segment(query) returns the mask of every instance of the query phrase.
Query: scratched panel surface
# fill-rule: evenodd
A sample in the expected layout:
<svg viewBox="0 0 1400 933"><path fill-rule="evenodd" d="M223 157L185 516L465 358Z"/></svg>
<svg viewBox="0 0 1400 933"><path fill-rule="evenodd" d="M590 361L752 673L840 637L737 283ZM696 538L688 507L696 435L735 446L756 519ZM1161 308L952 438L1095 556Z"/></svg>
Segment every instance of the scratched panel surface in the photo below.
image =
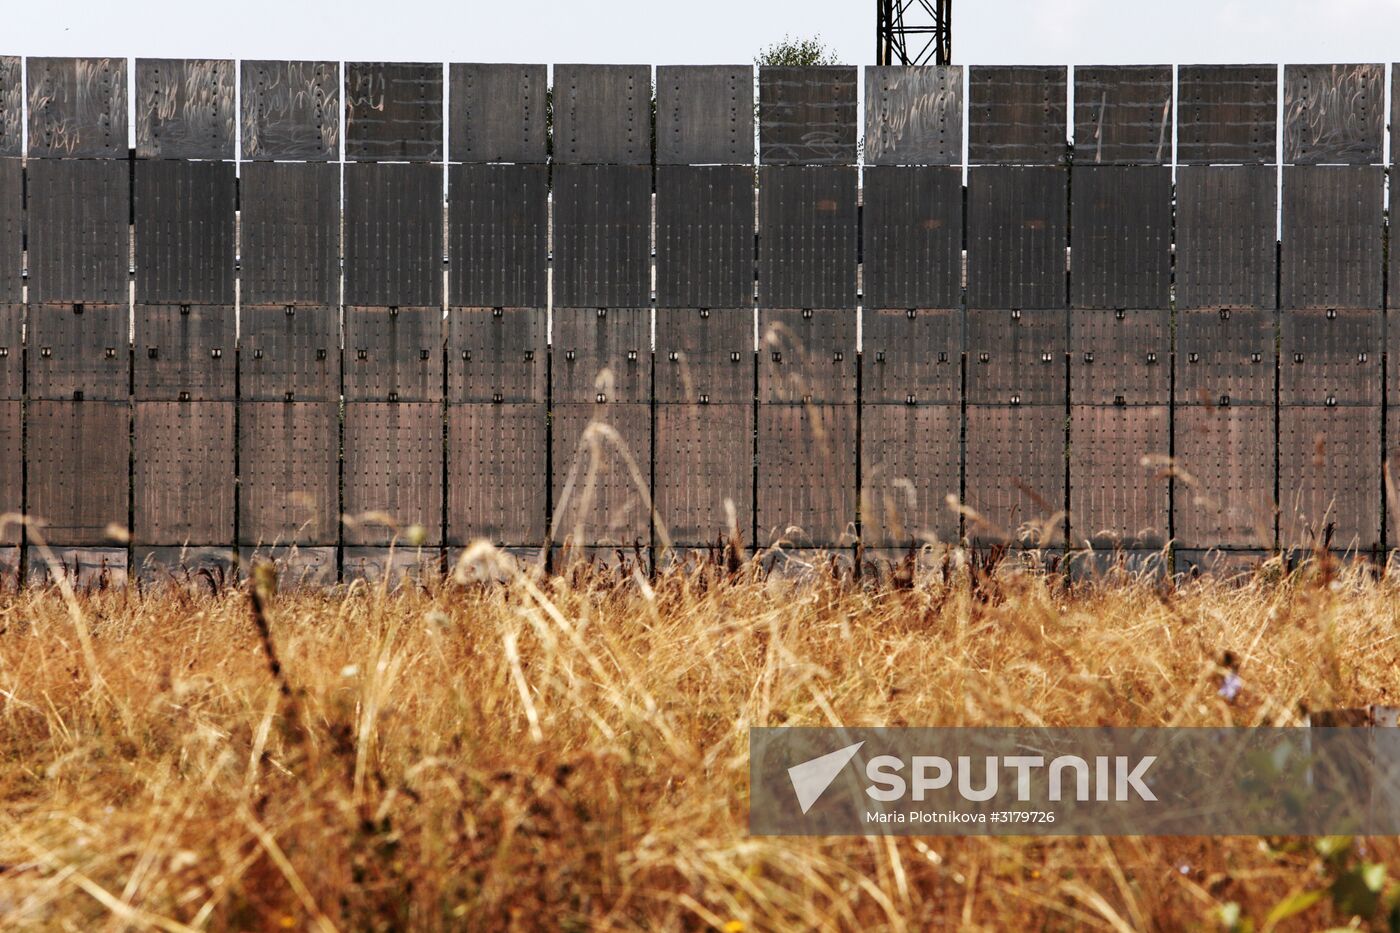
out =
<svg viewBox="0 0 1400 933"><path fill-rule="evenodd" d="M806 403L854 403L856 396L857 370L856 353L856 315L851 311L817 310L763 309L759 317L759 396L766 402Z"/></svg>
<svg viewBox="0 0 1400 933"><path fill-rule="evenodd" d="M17 56L0 56L0 156L20 156L22 152L23 103L24 97L21 58Z"/></svg>
<svg viewBox="0 0 1400 933"><path fill-rule="evenodd" d="M544 402L547 396L546 313L543 308L452 308L447 315L447 354L448 400L454 402L500 402L509 403Z"/></svg>
<svg viewBox="0 0 1400 933"><path fill-rule="evenodd" d="M477 404L449 405L447 411L447 544L463 547L480 537L502 546L538 546L545 539L547 503L547 415L543 402L512 404Z"/></svg>
<svg viewBox="0 0 1400 933"><path fill-rule="evenodd" d="M1223 167L1182 165L1176 169L1176 283L1178 307L1191 308L1214 307L1271 308L1275 305L1277 256L1276 239L1277 174L1272 166L1243 166Z"/></svg>
<svg viewBox="0 0 1400 933"><path fill-rule="evenodd" d="M1163 404L1169 402L1171 386L1171 313L1166 309L1124 309L1120 311L1094 310L1071 310L1071 397L1075 404L1111 405Z"/></svg>
<svg viewBox="0 0 1400 933"><path fill-rule="evenodd" d="M1281 312L1280 373L1280 404L1285 405L1380 405L1382 392L1381 353L1383 342L1384 320L1380 311L1364 310L1286 310Z"/></svg>
<svg viewBox="0 0 1400 933"><path fill-rule="evenodd" d="M28 163L29 295L31 302L76 301L125 303L128 299L130 195L130 166L126 161L34 159ZM0 178L6 169L0 164Z"/></svg>
<svg viewBox="0 0 1400 933"><path fill-rule="evenodd" d="M961 391L962 313L954 310L865 309L863 320L863 378L861 394L863 401L886 403L958 403Z"/></svg>
<svg viewBox="0 0 1400 933"><path fill-rule="evenodd" d="M1286 164L1311 164L1334 163L1372 165L1382 163L1382 138L1384 130L1384 66L1380 64L1329 64L1325 65L1286 65L1284 69L1283 160Z"/></svg>
<svg viewBox="0 0 1400 933"><path fill-rule="evenodd" d="M1054 545L1063 544L1063 515L1065 495L1065 411L1059 406L991 406L969 405L966 412L965 501L981 518L968 517L965 533L973 542Z"/></svg>
<svg viewBox="0 0 1400 933"><path fill-rule="evenodd" d="M23 489L23 457L12 455L0 459L0 514L15 514L24 512ZM18 400L0 400L0 444L6 451L22 451L23 428L22 419L23 403ZM21 527L18 523L6 523L0 530L0 544L13 545L20 543Z"/></svg>
<svg viewBox="0 0 1400 933"><path fill-rule="evenodd" d="M758 416L758 459L757 504L758 544L765 546L784 541L795 545L836 546L850 543L854 534L858 495L856 479L857 451L855 405L761 404Z"/></svg>
<svg viewBox="0 0 1400 933"><path fill-rule="evenodd" d="M657 67L656 134L656 161L658 165L752 164L754 151L754 120L753 67L745 65L715 65L711 66L661 66Z"/></svg>
<svg viewBox="0 0 1400 933"><path fill-rule="evenodd" d="M235 120L235 73L233 60L207 59L138 59L136 63L136 154L138 158L191 159L230 159L234 158Z"/></svg>
<svg viewBox="0 0 1400 933"><path fill-rule="evenodd" d="M658 307L684 308L709 307L738 307L752 303L754 252L754 191L752 167L736 166L665 166L656 169L656 294Z"/></svg>
<svg viewBox="0 0 1400 933"><path fill-rule="evenodd" d="M547 105L548 83L546 66L537 64L505 64L453 63L449 66L451 136L449 144L451 160L465 162L544 163L547 152Z"/></svg>
<svg viewBox="0 0 1400 933"><path fill-rule="evenodd" d="M243 305L240 310L239 392L242 399L273 401L329 401L340 395L340 359L338 310L332 307L282 306L272 307Z"/></svg>
<svg viewBox="0 0 1400 933"><path fill-rule="evenodd" d="M1063 407L1067 390L1065 355L1067 351L1068 325L1067 312L1062 310L997 311L974 310L968 312L966 322L966 345L967 359L966 392L969 403L996 404L1042 404Z"/></svg>
<svg viewBox="0 0 1400 933"><path fill-rule="evenodd" d="M650 540L649 483L651 456L651 413L649 404L556 404L552 412L552 481L554 540L558 543L571 542L578 545L646 546Z"/></svg>
<svg viewBox="0 0 1400 933"><path fill-rule="evenodd" d="M751 402L754 393L753 315L747 310L665 309L658 311L655 326L655 397L658 402L708 404Z"/></svg>
<svg viewBox="0 0 1400 933"><path fill-rule="evenodd" d="M1075 69L1075 164L1116 164L1165 165L1171 162L1172 126L1172 70L1168 65L1079 67Z"/></svg>
<svg viewBox="0 0 1400 933"><path fill-rule="evenodd" d="M701 546L728 539L734 530L747 545L752 533L754 406L750 405L666 403L656 405L655 471L657 518L675 546Z"/></svg>
<svg viewBox="0 0 1400 933"><path fill-rule="evenodd" d="M1279 458L1280 546L1305 548L1324 543L1336 549L1371 549L1380 543L1381 485L1381 409L1377 406L1359 407L1284 406L1279 411Z"/></svg>
<svg viewBox="0 0 1400 933"><path fill-rule="evenodd" d="M973 66L969 75L968 156L969 164L1009 164L1032 165L1061 164L1067 159L1067 73L1065 67L983 67Z"/></svg>
<svg viewBox="0 0 1400 933"><path fill-rule="evenodd" d="M1167 307L1170 299L1172 208L1172 180L1170 167L1128 166L1093 166L1074 169L1071 214L1074 220L1070 303L1077 308Z"/></svg>
<svg viewBox="0 0 1400 933"><path fill-rule="evenodd" d="M2 157L0 161L0 301L22 301L23 271L24 189L22 161L18 158Z"/></svg>
<svg viewBox="0 0 1400 933"><path fill-rule="evenodd" d="M553 106L553 158L556 163L585 164L646 165L650 163L651 121L651 94L650 67L643 65L609 65L563 64L554 67Z"/></svg>
<svg viewBox="0 0 1400 933"><path fill-rule="evenodd" d="M1159 548L1167 541L1169 528L1169 478L1160 465L1170 455L1170 409L1166 404L1146 406L1074 405L1071 418L1070 475L1071 530L1075 541L1096 547Z"/></svg>
<svg viewBox="0 0 1400 933"><path fill-rule="evenodd" d="M347 520L344 532L345 544L384 545L405 540L408 531L414 524L424 529L423 544L430 546L440 543L443 496L443 412L440 404L363 402L345 404L344 425L343 509Z"/></svg>
<svg viewBox="0 0 1400 933"><path fill-rule="evenodd" d="M585 403L599 401L625 403L644 403L651 399L651 358L650 310L646 308L555 308L553 320L552 396L556 402Z"/></svg>
<svg viewBox="0 0 1400 933"><path fill-rule="evenodd" d="M558 306L636 306L648 304L650 293L651 168L645 165L556 165L553 174L554 222L554 304Z"/></svg>
<svg viewBox="0 0 1400 933"><path fill-rule="evenodd" d="M344 171L344 298L346 305L419 306L440 306L442 299L442 261L443 249L442 172L439 166L424 164L346 164Z"/></svg>
<svg viewBox="0 0 1400 933"><path fill-rule="evenodd" d="M1064 307L1066 300L1066 247L1068 240L1068 175L1063 169L1051 167L994 167L973 168L969 172L967 219L967 305L972 308L1031 308Z"/></svg>
<svg viewBox="0 0 1400 933"><path fill-rule="evenodd" d="M961 497L961 413L958 405L892 404L872 404L862 408L862 492L863 541L868 546L908 546L911 542L924 543L931 535L944 542L956 542L959 530L959 515L947 503L948 496Z"/></svg>
<svg viewBox="0 0 1400 933"><path fill-rule="evenodd" d="M28 395L35 399L124 399L128 396L131 366L128 335L129 313L126 305L31 305L28 324Z"/></svg>
<svg viewBox="0 0 1400 933"><path fill-rule="evenodd" d="M236 322L234 306L162 305L137 305L134 317L134 394L138 400L233 400L236 396Z"/></svg>
<svg viewBox="0 0 1400 933"><path fill-rule="evenodd" d="M885 308L948 307L960 304L961 294L963 186L959 167L878 166L865 169L863 200L863 293L865 306Z"/></svg>
<svg viewBox="0 0 1400 933"><path fill-rule="evenodd" d="M133 481L134 540L141 545L230 545L234 542L235 434L235 402L201 402L191 403L152 401L135 403L134 410L135 451Z"/></svg>
<svg viewBox="0 0 1400 933"><path fill-rule="evenodd" d="M43 533L49 545L98 545L108 542L107 528L112 525L125 529L128 520L130 408L127 402L29 401L26 410L27 439L26 460L29 478L26 507L28 514L47 523Z"/></svg>
<svg viewBox="0 0 1400 933"><path fill-rule="evenodd" d="M858 214L856 196L856 169L830 166L765 166L760 169L758 274L759 302L763 307L852 308L856 305L856 265L858 245Z"/></svg>
<svg viewBox="0 0 1400 933"><path fill-rule="evenodd" d="M963 123L963 70L961 66L865 66L865 141L864 160L866 165L959 165L962 161Z"/></svg>
<svg viewBox="0 0 1400 933"><path fill-rule="evenodd" d="M23 398L24 378L23 330L25 307L18 303L0 305L0 400L16 400Z"/></svg>
<svg viewBox="0 0 1400 933"><path fill-rule="evenodd" d="M1274 537L1274 413L1272 404L1218 407L1195 404L1180 404L1173 409L1177 472L1174 496L1174 529L1179 543L1185 547L1272 547Z"/></svg>
<svg viewBox="0 0 1400 933"><path fill-rule="evenodd" d="M242 166L240 194L241 212L241 300L253 304L287 303L334 304L339 298L340 173L337 164L250 162Z"/></svg>
<svg viewBox="0 0 1400 933"><path fill-rule="evenodd" d="M504 165L468 164L448 167L449 210L448 215L449 300L453 304L492 307L546 306L548 246L548 168L542 164Z"/></svg>
<svg viewBox="0 0 1400 933"><path fill-rule="evenodd" d="M1276 159L1278 86L1277 70L1275 65L1183 65L1178 70L1177 127L1177 164L1239 163L1244 164L1272 164Z"/></svg>
<svg viewBox="0 0 1400 933"><path fill-rule="evenodd" d="M233 163L176 161L138 162L135 171L135 217L136 293L138 302L234 304L235 297L235 216L237 180Z"/></svg>
<svg viewBox="0 0 1400 933"><path fill-rule="evenodd" d="M343 368L343 385L346 399L356 401L431 401L441 399L443 390L443 314L436 308L406 308L394 309L347 307L344 312L345 344Z"/></svg>
<svg viewBox="0 0 1400 933"><path fill-rule="evenodd" d="M1283 171L1282 243L1280 305L1286 308L1381 308L1382 295L1382 192L1385 170L1379 166L1286 166Z"/></svg>
<svg viewBox="0 0 1400 933"><path fill-rule="evenodd" d="M844 66L784 67L765 66L759 69L759 137L760 161L766 165L854 165L856 161L857 68Z"/></svg>
<svg viewBox="0 0 1400 933"><path fill-rule="evenodd" d="M338 402L298 403L244 401L239 403L239 450L240 462L239 529L240 543L252 545L333 544L337 541L339 520L338 455L340 432Z"/></svg>
<svg viewBox="0 0 1400 933"><path fill-rule="evenodd" d="M345 67L345 158L354 161L434 161L443 158L443 96L442 65L430 63L346 62Z"/></svg>
<svg viewBox="0 0 1400 933"><path fill-rule="evenodd" d="M339 64L333 61L245 61L241 61L241 123L242 155L244 159L267 159L332 160L338 155L340 111Z"/></svg>
<svg viewBox="0 0 1400 933"><path fill-rule="evenodd" d="M28 58L27 63L28 100L28 154L32 157L125 158L128 151L127 62L125 58Z"/></svg>
<svg viewBox="0 0 1400 933"><path fill-rule="evenodd" d="M1246 404L1273 405L1276 362L1275 343L1275 313L1271 311L1242 309L1178 310L1176 325L1177 353L1176 377L1177 381L1176 397L1179 403L1217 406Z"/></svg>

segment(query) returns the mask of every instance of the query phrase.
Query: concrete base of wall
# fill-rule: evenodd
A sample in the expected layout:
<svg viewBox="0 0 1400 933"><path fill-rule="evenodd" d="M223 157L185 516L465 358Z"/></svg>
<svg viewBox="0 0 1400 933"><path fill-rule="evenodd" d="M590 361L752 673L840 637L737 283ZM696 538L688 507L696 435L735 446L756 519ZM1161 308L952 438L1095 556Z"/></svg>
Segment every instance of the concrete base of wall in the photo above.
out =
<svg viewBox="0 0 1400 933"><path fill-rule="evenodd" d="M541 569L544 565L543 553L539 547L499 547L497 551L499 556L494 563L483 559L462 566L462 579L457 582L504 582L513 576L511 568L525 572ZM449 547L447 551L445 569L449 579L453 579L463 556L470 549L461 547Z"/></svg>
<svg viewBox="0 0 1400 933"><path fill-rule="evenodd" d="M1072 551L1065 557L1065 570L1074 579L1101 579L1107 581L1124 581L1137 578L1164 578L1170 570L1169 554L1162 549L1140 550L1122 549L1118 550Z"/></svg>
<svg viewBox="0 0 1400 933"><path fill-rule="evenodd" d="M52 566L38 547L30 546L27 552L27 581L34 586L55 580L61 575L65 576L70 584L78 588L96 588L110 586L124 586L128 579L128 551L124 548L96 548L54 547L49 549L55 562Z"/></svg>
<svg viewBox="0 0 1400 933"><path fill-rule="evenodd" d="M550 565L554 573L563 573L582 563L586 563L600 569L629 574L641 563L640 570L645 574L649 572L652 565L651 549L645 547L638 550L630 546L625 548L607 547L582 547L556 548L552 554Z"/></svg>
<svg viewBox="0 0 1400 933"><path fill-rule="evenodd" d="M238 557L236 551L226 547L146 547L133 547L132 568L134 577L143 583L175 582L180 583L192 582L201 571L207 571L220 581L234 579Z"/></svg>
<svg viewBox="0 0 1400 933"><path fill-rule="evenodd" d="M19 546L0 547L0 587L6 587L14 585L19 582L19 577L21 550Z"/></svg>
<svg viewBox="0 0 1400 933"><path fill-rule="evenodd" d="M1247 577L1257 571L1266 561L1275 556L1273 551L1252 549L1232 550L1206 549L1177 549L1174 553L1174 571L1179 576L1210 575L1218 578Z"/></svg>
<svg viewBox="0 0 1400 933"><path fill-rule="evenodd" d="M275 565L278 575L279 586L284 588L326 586L334 585L337 581L337 549L333 547L292 546L278 547L244 547L239 549L240 574L246 576L256 560L269 560Z"/></svg>
<svg viewBox="0 0 1400 933"><path fill-rule="evenodd" d="M769 574L786 578L800 579L817 575L838 574L843 577L853 577L855 566L854 548L828 549L814 549L776 549L761 551L758 557L761 567Z"/></svg>
<svg viewBox="0 0 1400 933"><path fill-rule="evenodd" d="M434 583L440 580L443 574L442 551L436 548L348 547L344 549L342 561L342 580L347 583L359 580L376 584L383 582L387 579L391 587L419 582Z"/></svg>

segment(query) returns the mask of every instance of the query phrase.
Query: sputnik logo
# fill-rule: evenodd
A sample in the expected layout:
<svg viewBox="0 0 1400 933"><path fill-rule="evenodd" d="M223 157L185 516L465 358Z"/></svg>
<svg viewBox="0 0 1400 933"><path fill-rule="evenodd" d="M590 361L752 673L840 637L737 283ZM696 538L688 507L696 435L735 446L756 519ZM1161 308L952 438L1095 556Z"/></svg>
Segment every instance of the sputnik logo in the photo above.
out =
<svg viewBox="0 0 1400 933"><path fill-rule="evenodd" d="M788 773L803 814L807 813L864 744L863 741L827 754L811 759L789 768Z"/></svg>

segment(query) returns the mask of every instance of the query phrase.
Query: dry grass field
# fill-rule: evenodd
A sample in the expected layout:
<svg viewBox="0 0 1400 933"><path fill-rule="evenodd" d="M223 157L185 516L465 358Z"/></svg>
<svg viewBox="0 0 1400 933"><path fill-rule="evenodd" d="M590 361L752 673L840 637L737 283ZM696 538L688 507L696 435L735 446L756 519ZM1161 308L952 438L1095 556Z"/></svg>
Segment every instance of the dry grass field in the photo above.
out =
<svg viewBox="0 0 1400 933"><path fill-rule="evenodd" d="M1398 701L1400 583L1364 569L1313 563L1289 572L1275 561L1245 579L1166 582L1121 576L1087 582L957 554L924 570L856 580L818 570L802 578L699 563L648 580L623 570L520 574L489 584L486 553L456 580L392 591L359 583L341 592L277 592L266 568L250 589L203 578L157 589L68 594L52 588L0 595L0 928L79 930L717 929L735 931L810 929L1298 929L1390 927L1400 849L1395 840L1215 838L952 839L756 838L747 835L747 728L757 725L1300 725L1302 710ZM1218 694L1230 663L1244 683L1233 703Z"/></svg>

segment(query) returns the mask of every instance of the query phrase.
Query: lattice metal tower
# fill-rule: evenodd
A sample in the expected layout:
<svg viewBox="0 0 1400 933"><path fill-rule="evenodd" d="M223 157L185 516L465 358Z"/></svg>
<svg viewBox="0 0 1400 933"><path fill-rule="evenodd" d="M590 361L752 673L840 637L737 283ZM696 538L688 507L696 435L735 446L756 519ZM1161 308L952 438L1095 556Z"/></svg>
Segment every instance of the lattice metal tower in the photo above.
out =
<svg viewBox="0 0 1400 933"><path fill-rule="evenodd" d="M933 64L942 65L951 63L951 0L877 0L877 40L876 63L880 65L916 65Z"/></svg>

